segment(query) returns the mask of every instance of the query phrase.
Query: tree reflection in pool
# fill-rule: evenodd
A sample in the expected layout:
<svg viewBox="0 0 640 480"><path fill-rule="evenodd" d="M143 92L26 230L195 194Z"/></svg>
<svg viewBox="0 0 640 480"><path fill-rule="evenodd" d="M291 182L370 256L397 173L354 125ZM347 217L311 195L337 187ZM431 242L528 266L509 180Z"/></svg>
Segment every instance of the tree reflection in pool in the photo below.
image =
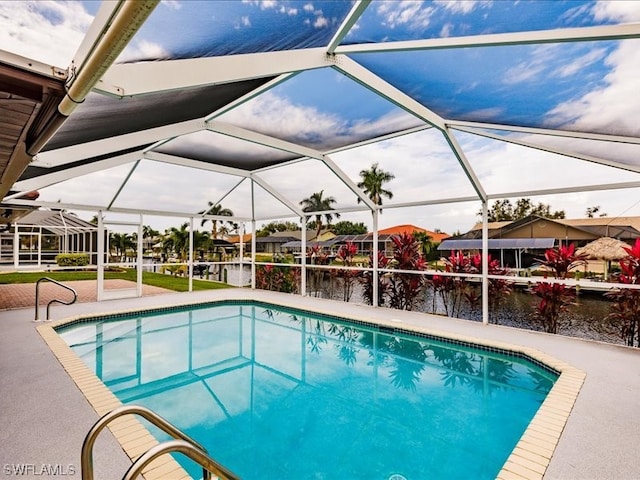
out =
<svg viewBox="0 0 640 480"><path fill-rule="evenodd" d="M366 326L259 303L226 303L98 320L64 328L58 333L123 402L148 406L204 445L213 457L245 479L316 478L383 479L399 474L407 478L495 478L552 385L557 375L516 356L399 333L380 327ZM178 456L190 473L199 479L198 468ZM149 429L162 439L162 433Z"/></svg>

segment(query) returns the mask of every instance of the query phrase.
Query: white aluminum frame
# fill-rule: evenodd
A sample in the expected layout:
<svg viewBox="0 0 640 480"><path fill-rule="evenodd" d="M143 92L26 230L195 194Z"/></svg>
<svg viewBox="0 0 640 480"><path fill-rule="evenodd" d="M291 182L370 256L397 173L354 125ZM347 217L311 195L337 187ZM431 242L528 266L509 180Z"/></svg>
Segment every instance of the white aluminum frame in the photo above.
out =
<svg viewBox="0 0 640 480"><path fill-rule="evenodd" d="M483 322L488 323L488 231L487 226L488 200L492 199L604 190L640 188L640 182L626 182L487 194L453 133L457 130L640 174L640 165L628 164L495 134L482 129L489 129L640 145L640 137L586 133L485 123L450 120L442 117L357 63L348 55L378 52L420 51L436 49L468 48L640 38L640 23L442 38L422 40L353 45L339 45L370 5L371 0L357 0L326 47L204 58L112 65L98 82L95 91L119 97L262 78L275 77L270 81L202 118L63 148L38 155L31 164L45 168L62 167L73 162L144 145L152 145L135 152L17 182L14 186L18 193L5 197L4 203L10 205L46 206L98 212L100 232L104 229L103 212L139 214L141 229L143 214L190 218L189 286L191 290L193 261L193 223L195 218L239 221L242 225L241 235L247 222L252 222L252 287L255 288L255 241L256 221L280 218L256 218L254 187L259 186L289 209L302 223L302 246L306 246L305 216L316 214L371 211L374 228L373 245L377 253L379 213L382 207L374 204L336 164L330 156L334 153L432 128L440 130L477 195L384 205L385 209L414 207L473 201L481 203L483 220L482 239ZM304 71L330 67L424 122L408 129L323 152L220 121L220 116ZM239 177L238 181L221 199L228 197L245 179L251 179L251 218L197 215L192 212L170 212L113 207L114 202L141 160L154 161ZM362 206L346 207L325 212L305 212L261 177L262 172L285 166L313 158L321 162L363 202ZM253 171L223 166L156 152L154 148L174 138L205 130L301 156L295 159ZM117 190L108 205L82 205L27 201L17 199L26 192L46 187L75 177L133 162L131 172ZM87 61L95 44L124 2L104 2L75 56L70 73ZM57 78L66 78L67 71L32 61L0 50L0 60ZM377 304L377 280L380 272L376 254L373 264L374 290L374 305ZM302 257L301 295L306 295L306 257ZM104 236L98 234L98 250L104 252ZM99 271L104 272L104 255L98 255ZM142 273L142 259L138 257L138 271ZM104 281L99 276L97 288L103 288Z"/></svg>

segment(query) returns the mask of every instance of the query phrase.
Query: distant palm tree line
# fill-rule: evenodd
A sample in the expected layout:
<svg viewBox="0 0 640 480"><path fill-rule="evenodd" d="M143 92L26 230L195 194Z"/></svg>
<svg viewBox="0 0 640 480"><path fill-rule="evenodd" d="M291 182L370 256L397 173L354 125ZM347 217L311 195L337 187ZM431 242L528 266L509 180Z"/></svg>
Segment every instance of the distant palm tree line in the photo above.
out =
<svg viewBox="0 0 640 480"><path fill-rule="evenodd" d="M298 202L304 211L311 214L307 217L308 224L316 229L317 238L325 226L330 228L332 220L340 218L340 213L333 212L336 199L332 196L325 196L323 189ZM382 205L383 196L391 200L393 193L389 190L385 189L383 185L396 178L393 174L380 169L378 163L374 163L369 169L360 170L361 181L357 184L375 205ZM185 223L179 227L171 227L162 234L147 225L143 226L143 238L160 242L164 251L170 251L185 259L188 251L189 225ZM238 224L232 221L222 222L217 219L210 219L202 218L201 227L211 221L211 231L210 236L203 232L194 231L194 250L210 248L211 240L217 239L221 235L226 235L238 229ZM137 250L137 234L112 233L111 237L110 248L120 255L125 254L127 250ZM201 215L224 216L233 217L233 211L224 207L219 203L208 201L207 208L197 212ZM260 235L266 235L283 229L291 229L296 226L291 222L271 222ZM360 223L356 224L351 222L339 222L339 230L349 232L366 233L366 226ZM426 251L430 248L427 239L421 239ZM91 222L97 224L97 216ZM314 221L308 221L313 217Z"/></svg>

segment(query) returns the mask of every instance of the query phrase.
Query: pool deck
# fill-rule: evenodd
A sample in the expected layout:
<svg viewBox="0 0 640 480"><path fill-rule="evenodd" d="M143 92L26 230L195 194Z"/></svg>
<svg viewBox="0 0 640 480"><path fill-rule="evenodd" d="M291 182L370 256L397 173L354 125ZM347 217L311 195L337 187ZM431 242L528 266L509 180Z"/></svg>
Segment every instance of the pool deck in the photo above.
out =
<svg viewBox="0 0 640 480"><path fill-rule="evenodd" d="M590 341L516 329L418 313L373 308L363 305L245 289L222 290L156 295L133 299L115 300L52 307L52 317L57 319L74 316L236 298L244 298L282 303L309 309L384 322L392 321L397 326L409 325L469 337L532 348L587 373L584 382L544 475L544 479L640 479L637 466L638 410L640 403L640 350ZM42 474L43 468L67 468L65 478L80 478L80 451L84 435L99 416L44 341L33 320L33 308L0 311L0 421L0 462L4 476L10 474L10 469L22 467L37 472L22 478L57 478ZM105 430L96 445L94 457L96 479L121 478L131 462L111 433Z"/></svg>

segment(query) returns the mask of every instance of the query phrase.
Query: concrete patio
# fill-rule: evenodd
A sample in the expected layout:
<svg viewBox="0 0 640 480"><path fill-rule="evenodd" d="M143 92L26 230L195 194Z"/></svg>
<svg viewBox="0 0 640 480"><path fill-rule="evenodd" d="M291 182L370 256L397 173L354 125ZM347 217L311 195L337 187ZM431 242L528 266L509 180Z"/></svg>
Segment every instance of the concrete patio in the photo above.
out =
<svg viewBox="0 0 640 480"><path fill-rule="evenodd" d="M639 479L637 467L637 407L640 403L640 352L635 349L499 326L485 326L472 322L411 312L376 309L362 305L244 289L157 295L134 299L93 302L53 308L53 319L75 315L234 298L245 298L277 301L323 311L335 311L347 316L389 321L390 317L404 323L447 332L532 347L586 372L586 379L545 475L544 479ZM10 474L13 465L28 464L38 468L43 464L70 466L76 472L64 478L80 478L80 450L83 438L98 416L36 331L33 321L33 308L0 311L0 323L2 330L0 337L0 420L0 461L5 475ZM111 434L105 430L96 446L95 453L96 479L120 478L131 463Z"/></svg>

